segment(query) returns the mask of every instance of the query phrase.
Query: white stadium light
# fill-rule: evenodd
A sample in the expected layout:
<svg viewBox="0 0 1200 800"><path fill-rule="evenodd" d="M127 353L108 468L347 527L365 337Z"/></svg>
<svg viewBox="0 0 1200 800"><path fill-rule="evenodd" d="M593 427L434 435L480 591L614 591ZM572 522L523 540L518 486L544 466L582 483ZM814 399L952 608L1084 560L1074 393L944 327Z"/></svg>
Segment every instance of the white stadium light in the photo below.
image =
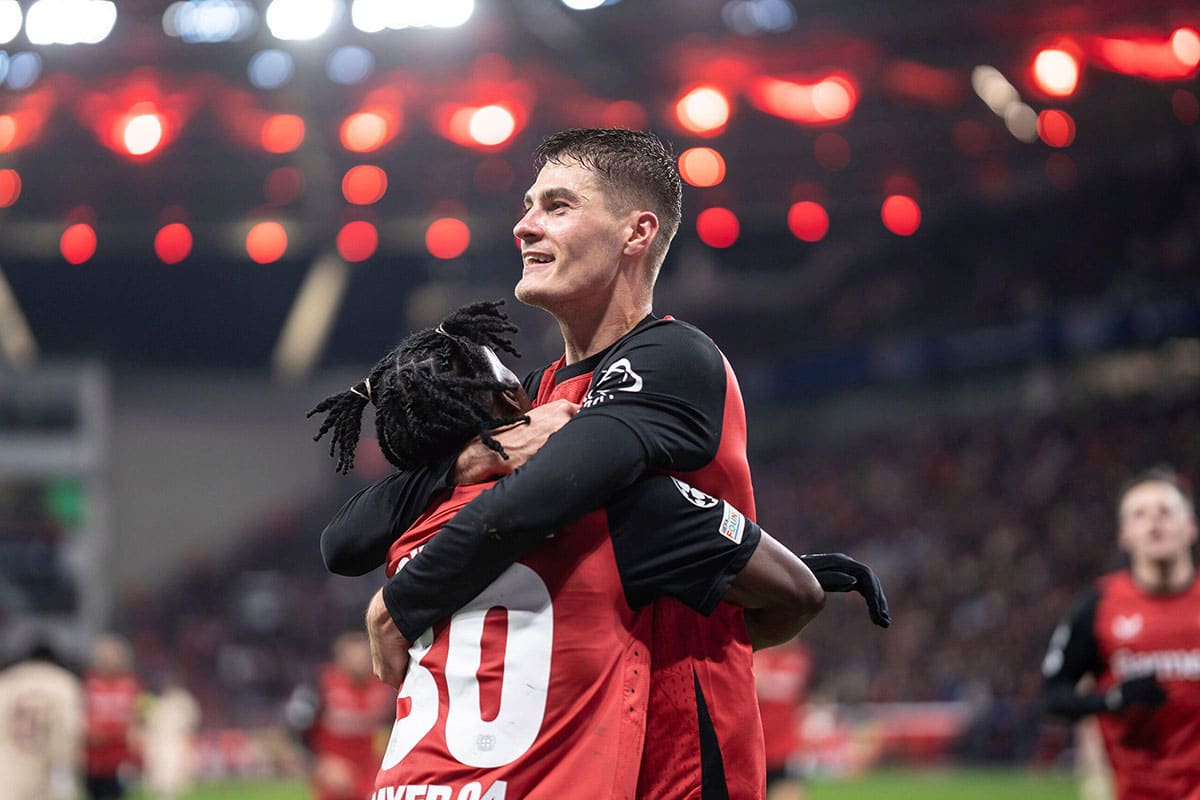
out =
<svg viewBox="0 0 1200 800"><path fill-rule="evenodd" d="M605 0L562 0L563 4L574 10L590 10L605 5Z"/></svg>
<svg viewBox="0 0 1200 800"><path fill-rule="evenodd" d="M343 8L342 0L272 0L265 13L265 21L272 35L281 40L303 41L316 39L326 33L340 18Z"/></svg>
<svg viewBox="0 0 1200 800"><path fill-rule="evenodd" d="M34 45L61 44L94 44L104 40L112 32L118 14L115 4L109 0L38 0L27 11L25 23L26 37Z"/></svg>
<svg viewBox="0 0 1200 800"><path fill-rule="evenodd" d="M409 28L457 28L469 21L475 10L475 0L443 0L439 3L430 3L425 0L355 0L351 10L351 20L355 27L364 32L373 33L388 29L397 30Z"/></svg>
<svg viewBox="0 0 1200 800"><path fill-rule="evenodd" d="M6 44L14 39L20 31L23 19L21 8L17 0L0 0L0 44Z"/></svg>
<svg viewBox="0 0 1200 800"><path fill-rule="evenodd" d="M351 21L356 28L366 33L377 33L387 28L392 12L391 10L394 0L354 0L351 10Z"/></svg>
<svg viewBox="0 0 1200 800"><path fill-rule="evenodd" d="M210 43L244 39L254 30L256 19L254 8L244 0L177 0L166 9L163 16L163 29L169 36L180 38L189 43Z"/></svg>

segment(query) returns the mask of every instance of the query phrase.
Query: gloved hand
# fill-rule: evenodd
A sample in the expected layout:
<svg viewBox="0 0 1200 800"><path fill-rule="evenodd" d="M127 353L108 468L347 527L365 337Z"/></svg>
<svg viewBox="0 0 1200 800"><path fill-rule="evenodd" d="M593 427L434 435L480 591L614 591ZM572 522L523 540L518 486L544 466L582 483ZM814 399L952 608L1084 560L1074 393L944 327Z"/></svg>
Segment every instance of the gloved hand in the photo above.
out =
<svg viewBox="0 0 1200 800"><path fill-rule="evenodd" d="M872 623L885 628L890 626L891 620L886 597L878 578L870 567L844 554L834 553L830 554L813 554L801 555L800 558L813 573L825 592L858 592L865 598Z"/></svg>
<svg viewBox="0 0 1200 800"><path fill-rule="evenodd" d="M1109 711L1119 711L1134 705L1153 707L1162 706L1166 701L1167 697L1165 692L1155 675L1151 674L1128 679L1121 683L1109 689L1105 694L1105 704Z"/></svg>

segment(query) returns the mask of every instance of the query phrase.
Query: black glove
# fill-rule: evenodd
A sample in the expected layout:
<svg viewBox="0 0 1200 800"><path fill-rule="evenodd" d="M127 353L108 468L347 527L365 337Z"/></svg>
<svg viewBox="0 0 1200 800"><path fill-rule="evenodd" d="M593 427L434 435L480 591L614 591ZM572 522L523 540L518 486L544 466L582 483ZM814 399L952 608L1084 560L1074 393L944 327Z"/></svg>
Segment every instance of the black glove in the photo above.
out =
<svg viewBox="0 0 1200 800"><path fill-rule="evenodd" d="M1166 701L1167 697L1164 690L1154 674L1149 674L1144 676L1128 679L1120 684L1109 689L1105 695L1105 706L1111 711L1119 711L1134 705L1153 707L1162 706Z"/></svg>
<svg viewBox="0 0 1200 800"><path fill-rule="evenodd" d="M812 554L799 556L801 560L811 570L825 592L859 592L866 600L871 621L878 626L886 628L890 626L891 621L886 597L878 578L870 567L844 554L835 553L831 554Z"/></svg>

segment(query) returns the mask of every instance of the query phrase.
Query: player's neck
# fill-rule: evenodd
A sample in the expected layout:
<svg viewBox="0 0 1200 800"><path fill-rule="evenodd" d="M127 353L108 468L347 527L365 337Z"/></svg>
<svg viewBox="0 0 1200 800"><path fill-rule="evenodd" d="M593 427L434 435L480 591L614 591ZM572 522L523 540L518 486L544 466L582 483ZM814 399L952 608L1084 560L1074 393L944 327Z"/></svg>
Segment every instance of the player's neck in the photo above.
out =
<svg viewBox="0 0 1200 800"><path fill-rule="evenodd" d="M576 307L555 315L559 323L564 345L567 364L577 363L604 350L630 331L652 311L649 297L643 301L630 298L611 302L599 308Z"/></svg>
<svg viewBox="0 0 1200 800"><path fill-rule="evenodd" d="M1132 571L1135 582L1144 590L1154 593L1170 593L1179 591L1189 586L1195 578L1195 566L1189 553L1177 558L1165 561L1153 561L1149 560L1133 562Z"/></svg>

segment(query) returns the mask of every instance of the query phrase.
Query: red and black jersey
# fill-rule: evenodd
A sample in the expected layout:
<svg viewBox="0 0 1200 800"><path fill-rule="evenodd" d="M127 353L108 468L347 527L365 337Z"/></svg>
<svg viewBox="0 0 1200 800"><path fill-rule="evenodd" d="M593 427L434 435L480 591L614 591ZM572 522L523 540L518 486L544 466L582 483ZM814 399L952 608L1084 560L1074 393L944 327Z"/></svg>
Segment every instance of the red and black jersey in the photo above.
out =
<svg viewBox="0 0 1200 800"><path fill-rule="evenodd" d="M376 741L388 721L394 698L394 691L371 675L355 677L333 663L322 666L318 683L319 710L309 735L309 745L317 756L337 756L352 765L360 797L371 793L379 756Z"/></svg>
<svg viewBox="0 0 1200 800"><path fill-rule="evenodd" d="M787 643L755 652L754 659L756 689L762 720L768 771L784 769L801 744L798 728L805 703L813 668L812 652L797 638Z"/></svg>
<svg viewBox="0 0 1200 800"><path fill-rule="evenodd" d="M1082 598L1068 620L1057 628L1043 667L1048 686L1074 687L1085 674L1091 674L1102 691L1129 679L1153 673L1168 695L1165 704L1156 708L1132 706L1117 712L1100 711L1098 716L1120 800L1200 800L1200 580L1180 592L1166 594L1150 593L1138 587L1127 569L1104 577Z"/></svg>
<svg viewBox="0 0 1200 800"><path fill-rule="evenodd" d="M136 760L136 755L131 746L130 736L137 720L137 701L141 688L140 681L133 675L104 675L93 673L84 676L84 699L86 712L85 749L86 772L89 777L116 777L121 765Z"/></svg>

